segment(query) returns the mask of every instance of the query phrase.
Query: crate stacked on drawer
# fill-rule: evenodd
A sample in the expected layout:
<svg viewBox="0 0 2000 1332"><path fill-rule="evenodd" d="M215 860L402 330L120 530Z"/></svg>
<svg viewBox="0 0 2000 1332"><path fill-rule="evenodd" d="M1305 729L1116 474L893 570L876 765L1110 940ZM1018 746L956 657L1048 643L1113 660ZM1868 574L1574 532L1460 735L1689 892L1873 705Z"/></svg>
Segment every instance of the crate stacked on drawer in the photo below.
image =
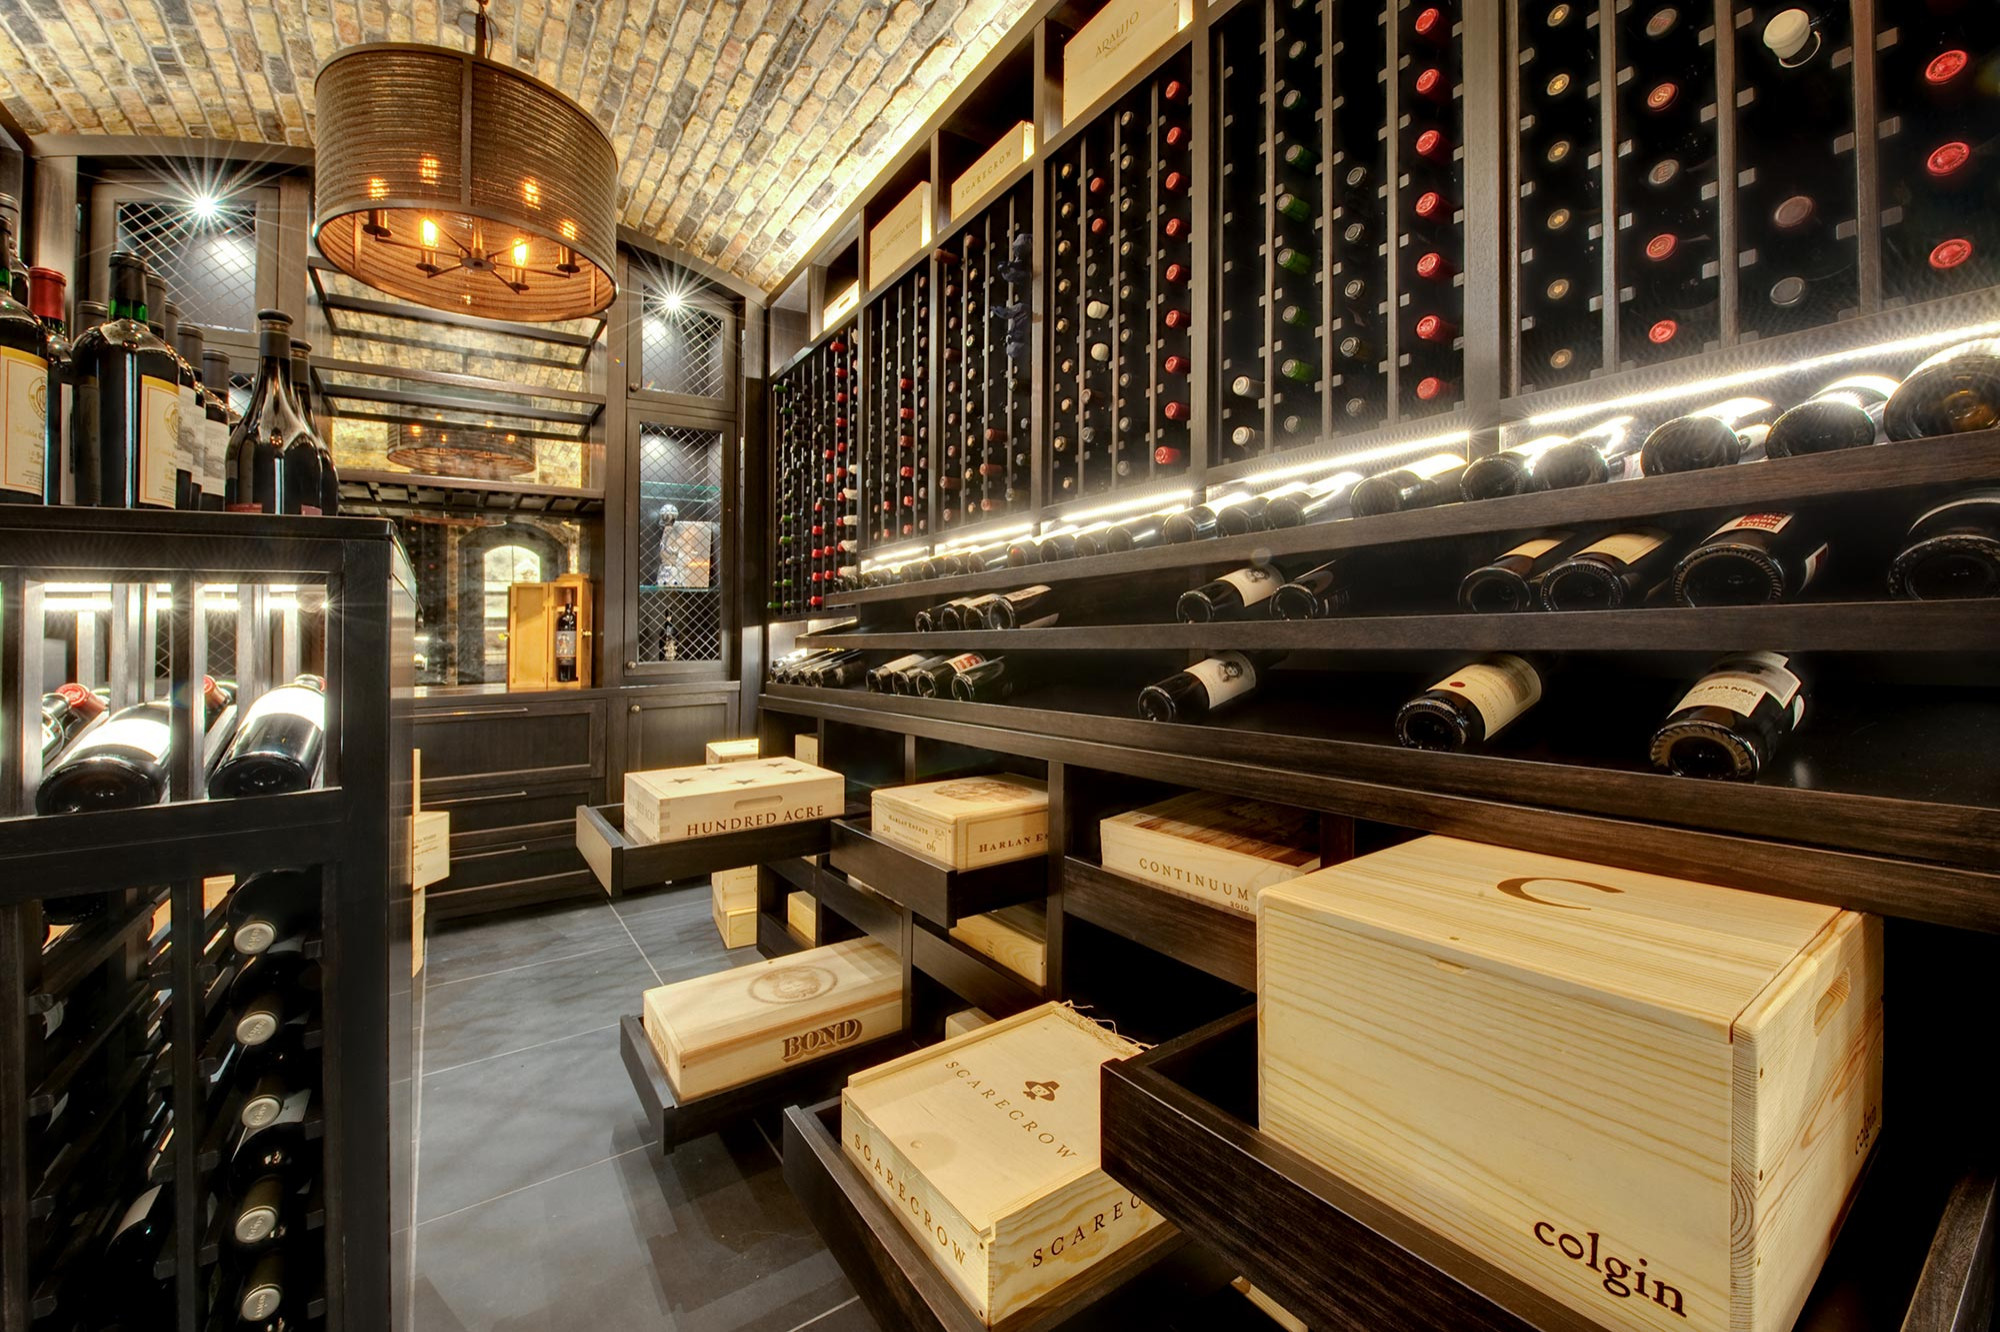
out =
<svg viewBox="0 0 2000 1332"><path fill-rule="evenodd" d="M1517 382L1527 391L1586 379L1603 365L1604 263L1604 168L1601 39L1604 31L1596 5L1587 0L1522 0L1516 13L1518 170L1516 318L1519 331Z"/></svg>
<svg viewBox="0 0 2000 1332"><path fill-rule="evenodd" d="M801 616L818 609L829 591L858 571L859 516L856 511L860 485L852 424L860 407L861 390L855 372L855 332L851 326L834 334L773 382L775 510L772 588L766 609L775 616Z"/></svg>
<svg viewBox="0 0 2000 1332"><path fill-rule="evenodd" d="M864 313L866 360L863 375L872 410L866 415L862 492L865 530L871 542L884 543L927 535L930 529L930 351L931 277L928 263L919 265L875 299Z"/></svg>
<svg viewBox="0 0 2000 1332"><path fill-rule="evenodd" d="M1463 73L1463 39L1456 0L1406 0L1398 7L1398 147L1402 190L1398 198L1398 281L1399 391L1404 414L1419 415L1450 409L1462 399L1464 356L1460 333L1465 317L1464 267L1466 254L1462 202L1465 188Z"/></svg>
<svg viewBox="0 0 2000 1332"><path fill-rule="evenodd" d="M1974 0L1959 4L1877 0L1877 103L1884 296L1888 302L1915 301L1986 287L2000 280L2000 191L1990 153L2000 128L2000 8Z"/></svg>
<svg viewBox="0 0 2000 1332"><path fill-rule="evenodd" d="M943 418L938 487L942 492L939 516L943 530L1024 509L1032 502L1030 319L1032 270L1032 181L1024 181L980 214L939 251L942 344Z"/></svg>
<svg viewBox="0 0 2000 1332"><path fill-rule="evenodd" d="M1189 54L1184 48L1165 60L1157 72L1056 152L1050 177L1052 253L1050 501L1057 503L1178 473L1187 467L1190 445L1192 128L1189 117Z"/></svg>

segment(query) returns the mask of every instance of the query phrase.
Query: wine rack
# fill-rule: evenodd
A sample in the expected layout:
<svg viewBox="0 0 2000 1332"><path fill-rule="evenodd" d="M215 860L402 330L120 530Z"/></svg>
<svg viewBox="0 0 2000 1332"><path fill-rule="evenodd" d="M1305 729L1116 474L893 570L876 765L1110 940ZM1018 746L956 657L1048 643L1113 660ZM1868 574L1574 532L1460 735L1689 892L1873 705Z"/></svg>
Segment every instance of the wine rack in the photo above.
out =
<svg viewBox="0 0 2000 1332"><path fill-rule="evenodd" d="M1193 312L1191 195L1194 161L1190 115L1190 55L1184 47L1162 63L1159 70L1055 152L1050 177L1051 290L1049 503L1060 503L1183 473L1189 465Z"/></svg>
<svg viewBox="0 0 2000 1332"><path fill-rule="evenodd" d="M1033 279L1032 182L1023 180L937 251L941 303L942 432L937 485L940 491L939 521L943 531L1025 510L1032 503L1031 346L1031 286Z"/></svg>
<svg viewBox="0 0 2000 1332"><path fill-rule="evenodd" d="M800 617L817 610L845 569L857 568L860 527L858 461L853 442L859 436L853 427L862 406L862 389L856 371L856 330L851 325L834 332L773 381L775 509L772 587L766 610L776 617Z"/></svg>
<svg viewBox="0 0 2000 1332"><path fill-rule="evenodd" d="M1387 420L1389 404L1389 145L1388 19L1385 9L1353 0L1328 0L1332 82L1326 121L1332 136L1327 153L1332 187L1333 255L1328 269L1332 311L1328 339L1338 368L1330 382L1335 401L1334 430L1342 432L1366 431Z"/></svg>
<svg viewBox="0 0 2000 1332"><path fill-rule="evenodd" d="M931 481L931 320L933 315L930 265L922 262L872 301L864 313L863 391L869 408L860 418L865 424L860 458L863 531L871 545L927 537L930 531Z"/></svg>
<svg viewBox="0 0 2000 1332"><path fill-rule="evenodd" d="M1405 415L1424 415L1452 409L1463 399L1465 362L1461 333L1466 317L1464 271L1468 262L1461 202L1465 196L1464 36L1457 0L1403 0L1397 9L1398 167L1397 229L1399 394Z"/></svg>

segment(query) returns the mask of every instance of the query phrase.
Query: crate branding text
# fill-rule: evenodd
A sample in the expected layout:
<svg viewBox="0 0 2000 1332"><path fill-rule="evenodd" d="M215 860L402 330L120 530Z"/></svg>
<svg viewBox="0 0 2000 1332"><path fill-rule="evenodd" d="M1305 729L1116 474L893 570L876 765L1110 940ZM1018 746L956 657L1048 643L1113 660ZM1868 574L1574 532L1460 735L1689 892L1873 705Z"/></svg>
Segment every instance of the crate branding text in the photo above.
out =
<svg viewBox="0 0 2000 1332"><path fill-rule="evenodd" d="M1567 1232L1558 1232L1555 1224L1539 1219L1531 1228L1534 1238L1544 1246L1557 1250L1564 1256L1602 1275L1604 1291L1623 1300L1634 1295L1650 1299L1685 1320L1683 1293L1677 1288L1646 1271L1647 1259L1641 1258L1631 1262L1617 1257L1600 1255L1601 1239L1599 1232L1590 1231L1582 1238Z"/></svg>

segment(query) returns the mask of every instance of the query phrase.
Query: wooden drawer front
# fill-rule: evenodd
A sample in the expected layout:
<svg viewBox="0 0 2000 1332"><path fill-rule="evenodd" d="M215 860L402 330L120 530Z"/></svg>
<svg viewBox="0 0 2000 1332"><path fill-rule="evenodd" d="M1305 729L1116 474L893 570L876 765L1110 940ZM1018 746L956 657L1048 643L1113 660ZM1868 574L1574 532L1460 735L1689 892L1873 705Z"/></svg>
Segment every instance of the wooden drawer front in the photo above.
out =
<svg viewBox="0 0 2000 1332"><path fill-rule="evenodd" d="M451 814L452 845L455 851L470 835L556 823L572 827L577 806L598 803L595 784L582 782L535 787L504 784L492 790L481 790L432 798L426 793L425 810L445 810Z"/></svg>
<svg viewBox="0 0 2000 1332"><path fill-rule="evenodd" d="M601 777L604 772L604 702L599 698L534 703L481 705L416 713L413 727L414 743L422 752L426 796L440 796L506 780L546 781L567 778Z"/></svg>
<svg viewBox="0 0 2000 1332"><path fill-rule="evenodd" d="M454 848L449 876L435 888L445 891L474 887L510 880L536 878L587 868L575 846L570 825L561 825L553 835L496 839L493 844L463 851Z"/></svg>
<svg viewBox="0 0 2000 1332"><path fill-rule="evenodd" d="M512 879L465 887L448 884L434 885L428 892L427 915L433 920L515 908L580 897L602 897L602 892L587 869L527 879Z"/></svg>

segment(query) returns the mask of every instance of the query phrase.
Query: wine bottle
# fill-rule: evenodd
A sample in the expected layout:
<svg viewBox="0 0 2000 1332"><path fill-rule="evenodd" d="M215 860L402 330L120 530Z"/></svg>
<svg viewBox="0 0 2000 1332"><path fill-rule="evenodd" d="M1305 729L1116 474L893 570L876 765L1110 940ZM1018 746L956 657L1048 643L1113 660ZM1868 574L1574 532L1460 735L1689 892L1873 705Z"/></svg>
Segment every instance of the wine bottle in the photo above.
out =
<svg viewBox="0 0 2000 1332"><path fill-rule="evenodd" d="M90 1326L126 1332L170 1328L175 1324L174 1280L157 1277L157 1266L174 1224L173 1190L167 1185L157 1184L143 1190L119 1216L100 1255L92 1262L92 1278L85 1301L92 1309Z"/></svg>
<svg viewBox="0 0 2000 1332"><path fill-rule="evenodd" d="M2000 428L2000 338L1957 345L1935 355L1918 365L1894 392L1885 409L1884 424L1889 441L1901 441Z"/></svg>
<svg viewBox="0 0 2000 1332"><path fill-rule="evenodd" d="M1758 398L1734 399L1697 412L1672 419L1655 428L1644 440L1640 454L1642 475L1649 476L1727 466L1759 456L1768 429L1756 421L1771 410L1771 404Z"/></svg>
<svg viewBox="0 0 2000 1332"><path fill-rule="evenodd" d="M1304 491L1282 495L1272 500L1265 513L1268 525L1273 529L1299 526L1348 516L1351 510L1351 496L1354 489L1363 479L1358 472L1341 472L1307 484Z"/></svg>
<svg viewBox="0 0 2000 1332"><path fill-rule="evenodd" d="M1200 587L1183 592L1177 601L1176 614L1179 623L1204 623L1243 619L1255 608L1267 601L1286 581L1277 569L1264 565L1252 565L1226 573Z"/></svg>
<svg viewBox="0 0 2000 1332"><path fill-rule="evenodd" d="M1534 461L1535 478L1539 488L1546 490L1565 489L1603 483L1623 475L1638 443L1629 428L1632 417L1626 416L1612 420L1570 439L1555 443L1541 451Z"/></svg>
<svg viewBox="0 0 2000 1332"><path fill-rule="evenodd" d="M1336 558L1304 572L1276 589L1269 599L1269 612L1272 619L1291 621L1329 618L1347 612L1353 599L1344 562Z"/></svg>
<svg viewBox="0 0 2000 1332"><path fill-rule="evenodd" d="M1000 599L1000 594L985 594L948 603L939 609L937 620L938 628L945 631L955 631L985 628L987 615L991 606Z"/></svg>
<svg viewBox="0 0 2000 1332"><path fill-rule="evenodd" d="M1880 439L1887 403L1898 387L1895 380L1884 376L1856 375L1835 381L1806 401L1781 414L1773 424L1765 442L1766 454L1772 458L1796 456L1873 445Z"/></svg>
<svg viewBox="0 0 2000 1332"><path fill-rule="evenodd" d="M302 1195L296 1187L289 1187L283 1175L271 1174L257 1179L231 1203L233 1214L228 1218L231 1236L239 1250L259 1251L281 1242L296 1228L303 1201ZM303 1097L309 1097L310 1093L298 1093Z"/></svg>
<svg viewBox="0 0 2000 1332"><path fill-rule="evenodd" d="M1903 548L1891 563L1887 582L1892 597L1917 600L1935 600L2000 597L2000 489L1964 492L1921 514L1910 527Z"/></svg>
<svg viewBox="0 0 2000 1332"><path fill-rule="evenodd" d="M858 650L839 650L815 662L801 673L801 683L818 688L845 688L865 676L865 654Z"/></svg>
<svg viewBox="0 0 2000 1332"><path fill-rule="evenodd" d="M1467 463L1455 453L1439 453L1406 466L1369 477L1355 486L1350 497L1350 508L1356 518L1445 504L1462 498L1461 481Z"/></svg>
<svg viewBox="0 0 2000 1332"><path fill-rule="evenodd" d="M926 698L949 696L951 678L961 670L988 660L984 654L968 652L934 660L912 670L907 674L913 685L911 692Z"/></svg>
<svg viewBox="0 0 2000 1332"><path fill-rule="evenodd" d="M206 510L221 510L225 507L228 475L227 459L233 412L230 404L231 382L228 355L220 350L204 348L202 355L202 376L207 395L204 406L205 424L203 447L204 476L202 504Z"/></svg>
<svg viewBox="0 0 2000 1332"><path fill-rule="evenodd" d="M1138 700L1139 714L1147 720L1170 722L1196 722L1243 701L1254 694L1276 658L1276 654L1225 652L1190 666L1142 690Z"/></svg>
<svg viewBox="0 0 2000 1332"><path fill-rule="evenodd" d="M869 692L883 693L892 692L887 681L889 676L897 674L919 664L925 659L922 654L907 654L869 670L864 678L866 687Z"/></svg>
<svg viewBox="0 0 2000 1332"><path fill-rule="evenodd" d="M235 737L207 785L211 799L279 794L310 789L317 781L324 749L325 693L314 677L304 676L294 683L268 691L249 706L237 728Z"/></svg>
<svg viewBox="0 0 2000 1332"><path fill-rule="evenodd" d="M73 378L71 337L66 324L66 280L63 274L51 268L37 267L29 270L31 281L29 306L43 328L43 352L48 364L45 407L46 420L41 502L52 505L71 502L66 486L73 472L72 443L68 438Z"/></svg>
<svg viewBox="0 0 2000 1332"><path fill-rule="evenodd" d="M110 257L111 300L108 320L80 336L73 344L72 449L77 469L77 503L109 507L174 507L179 398L178 375L172 352L149 328L144 261L121 250Z"/></svg>
<svg viewBox="0 0 2000 1332"><path fill-rule="evenodd" d="M33 309L5 289L0 289L0 402L0 502L30 504L56 502L45 497L46 461L50 442L48 418L56 403L47 396L50 391L48 333ZM0 246L12 247L11 227L0 239Z"/></svg>
<svg viewBox="0 0 2000 1332"><path fill-rule="evenodd" d="M576 682L578 678L578 646L579 624L578 609L573 591L565 591L564 600L557 613L555 624L555 645L556 681L565 683Z"/></svg>
<svg viewBox="0 0 2000 1332"><path fill-rule="evenodd" d="M229 1000L233 1010L234 1032L239 1045L259 1046L277 1036L286 1027L305 1020L317 1008L318 965L305 957L302 939L287 939L248 959L231 982Z"/></svg>
<svg viewBox="0 0 2000 1332"><path fill-rule="evenodd" d="M236 886L228 901L227 912L232 948L244 957L258 955L285 941L299 937L318 920L321 906L321 884L317 870L267 870L249 876Z"/></svg>
<svg viewBox="0 0 2000 1332"><path fill-rule="evenodd" d="M1064 602L1070 599L1058 594L1055 589L1047 585L1036 585L998 596L985 609L985 620L988 628L999 630L1049 626L1057 622Z"/></svg>
<svg viewBox="0 0 2000 1332"><path fill-rule="evenodd" d="M41 755L44 771L80 735L105 714L105 704L95 693L72 681L43 696L41 706L43 728Z"/></svg>
<svg viewBox="0 0 2000 1332"><path fill-rule="evenodd" d="M259 366L246 410L231 434L228 449L228 509L238 512L291 513L318 512L322 477L316 440L301 410L292 384L291 317L278 309L258 311Z"/></svg>
<svg viewBox="0 0 2000 1332"><path fill-rule="evenodd" d="M166 702L150 701L123 708L79 739L43 777L36 793L36 813L47 814L141 808L159 803L166 797L171 746L171 709Z"/></svg>
<svg viewBox="0 0 2000 1332"><path fill-rule="evenodd" d="M1679 559L1672 576L1672 595L1677 604L1692 607L1753 605L1798 599L1825 565L1829 545L1793 513L1746 513L1725 523Z"/></svg>
<svg viewBox="0 0 2000 1332"><path fill-rule="evenodd" d="M1218 516L1219 536L1243 535L1251 532L1271 529L1270 512L1273 502L1287 496L1304 494L1308 489L1304 481L1293 481L1254 496L1243 503L1223 509Z"/></svg>
<svg viewBox="0 0 2000 1332"><path fill-rule="evenodd" d="M1552 611L1610 609L1638 603L1663 573L1670 553L1664 532L1638 528L1601 538L1551 567L1543 577L1540 594L1543 608Z"/></svg>
<svg viewBox="0 0 2000 1332"><path fill-rule="evenodd" d="M1542 699L1545 686L1544 669L1533 660L1514 654L1497 654L1461 667L1398 709L1394 724L1397 739L1404 747L1441 752L1457 752L1487 744Z"/></svg>
<svg viewBox="0 0 2000 1332"><path fill-rule="evenodd" d="M1227 508L1248 502L1254 497L1246 490L1221 496L1166 517L1163 524L1163 536L1168 543L1181 544L1220 536L1220 513Z"/></svg>
<svg viewBox="0 0 2000 1332"><path fill-rule="evenodd" d="M1650 753L1653 766L1677 775L1709 779L1752 781L1766 768L1782 743L1803 723L1807 691L1795 659L1772 651L1735 654L1721 660L1683 697L1652 738Z"/></svg>
<svg viewBox="0 0 2000 1332"><path fill-rule="evenodd" d="M1165 522L1167 515L1153 514L1112 524L1105 529L1101 537L1101 542L1107 554L1157 546L1166 543Z"/></svg>
<svg viewBox="0 0 2000 1332"><path fill-rule="evenodd" d="M988 659L959 670L950 680L950 696L960 702L994 703L1005 702L1021 689L1034 687L1043 682L1046 673L1038 668L1029 668L1020 658L1003 656Z"/></svg>
<svg viewBox="0 0 2000 1332"><path fill-rule="evenodd" d="M1518 447L1483 456L1468 463L1459 477L1460 494L1465 501L1475 501L1528 493L1540 488L1534 464L1541 451L1561 441L1559 437L1549 437Z"/></svg>
<svg viewBox="0 0 2000 1332"><path fill-rule="evenodd" d="M1463 610L1476 613L1511 613L1535 608L1542 576L1568 556L1572 544L1569 532L1556 532L1537 536L1517 545L1467 574L1458 589L1458 603Z"/></svg>

